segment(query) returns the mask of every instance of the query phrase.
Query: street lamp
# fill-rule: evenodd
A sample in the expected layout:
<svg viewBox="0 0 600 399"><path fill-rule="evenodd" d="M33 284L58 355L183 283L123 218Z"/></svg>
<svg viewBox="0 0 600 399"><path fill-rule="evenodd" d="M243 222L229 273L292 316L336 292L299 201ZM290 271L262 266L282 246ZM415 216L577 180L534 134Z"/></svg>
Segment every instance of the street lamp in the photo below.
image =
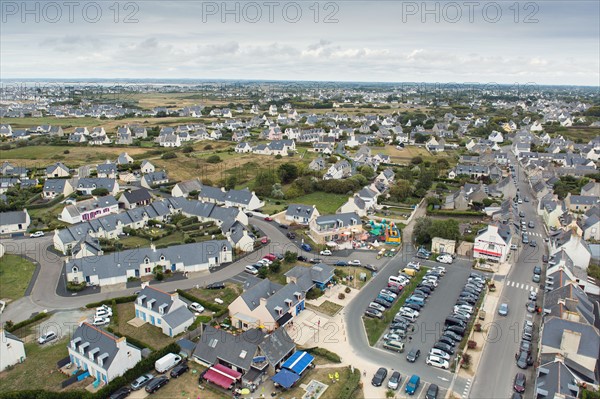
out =
<svg viewBox="0 0 600 399"><path fill-rule="evenodd" d="M451 397L453 389L454 386L458 375L459 367L459 362L461 358L460 354L457 354L456 358L455 359L455 369L451 384L449 388L446 396L447 398Z"/></svg>

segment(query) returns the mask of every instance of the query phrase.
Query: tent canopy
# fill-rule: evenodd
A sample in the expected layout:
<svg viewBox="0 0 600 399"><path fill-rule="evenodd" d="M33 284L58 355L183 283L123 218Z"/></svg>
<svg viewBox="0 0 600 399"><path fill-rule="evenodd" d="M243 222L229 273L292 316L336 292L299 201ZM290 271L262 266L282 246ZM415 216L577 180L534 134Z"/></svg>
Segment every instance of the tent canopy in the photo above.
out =
<svg viewBox="0 0 600 399"><path fill-rule="evenodd" d="M230 369L225 366L220 364L216 364L208 369L204 375L204 379L213 383L223 388L227 389L231 387L234 383L242 374L234 370Z"/></svg>
<svg viewBox="0 0 600 399"><path fill-rule="evenodd" d="M286 369L282 369L282 370L273 376L272 380L286 389L288 389L293 386L293 384L301 377L295 373L291 371Z"/></svg>
<svg viewBox="0 0 600 399"><path fill-rule="evenodd" d="M313 361L314 357L308 353L304 351L296 351L281 367L291 370L300 376L305 370Z"/></svg>

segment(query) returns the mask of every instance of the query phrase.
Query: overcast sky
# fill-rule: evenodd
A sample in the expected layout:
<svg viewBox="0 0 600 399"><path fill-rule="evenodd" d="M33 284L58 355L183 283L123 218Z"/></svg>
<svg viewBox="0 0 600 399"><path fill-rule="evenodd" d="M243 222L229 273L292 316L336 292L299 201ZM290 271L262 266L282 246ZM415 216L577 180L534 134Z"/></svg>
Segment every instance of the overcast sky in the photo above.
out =
<svg viewBox="0 0 600 399"><path fill-rule="evenodd" d="M150 78L244 79L418 82L477 82L600 85L600 1L482 2L429 2L426 7L432 12L425 14L422 1L338 1L334 2L288 1L227 2L230 13L223 9L222 2L178 1L115 1L79 2L71 14L66 3L29 2L3 1L0 28L0 72L2 78Z"/></svg>

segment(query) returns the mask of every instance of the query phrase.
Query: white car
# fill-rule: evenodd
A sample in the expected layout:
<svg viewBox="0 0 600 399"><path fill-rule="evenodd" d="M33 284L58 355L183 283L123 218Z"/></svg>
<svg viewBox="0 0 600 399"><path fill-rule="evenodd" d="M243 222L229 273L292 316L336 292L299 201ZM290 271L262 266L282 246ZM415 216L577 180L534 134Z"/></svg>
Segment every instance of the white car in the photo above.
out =
<svg viewBox="0 0 600 399"><path fill-rule="evenodd" d="M262 265L268 266L272 264L272 263L273 262L268 259L264 258L260 260L256 263L260 264L264 264Z"/></svg>
<svg viewBox="0 0 600 399"><path fill-rule="evenodd" d="M453 260L451 256L443 255L437 257L437 261L441 263L447 264L451 264Z"/></svg>
<svg viewBox="0 0 600 399"><path fill-rule="evenodd" d="M399 310L400 315L403 316L405 315L411 317L417 317L421 314L419 312L413 309L405 307L401 307Z"/></svg>
<svg viewBox="0 0 600 399"><path fill-rule="evenodd" d="M110 318L108 317L94 317L93 322L92 320L92 325L96 326L100 326L109 324L110 322Z"/></svg>
<svg viewBox="0 0 600 399"><path fill-rule="evenodd" d="M393 297L395 299L397 298L397 294L396 294L393 292L386 289L382 289L381 291L380 289L380 293Z"/></svg>
<svg viewBox="0 0 600 399"><path fill-rule="evenodd" d="M352 260L348 261L348 264L351 265L356 266L360 266L362 261L354 259L356 260Z"/></svg>
<svg viewBox="0 0 600 399"><path fill-rule="evenodd" d="M436 266L432 269L435 270L436 270L443 275L446 273L446 268L442 266Z"/></svg>
<svg viewBox="0 0 600 399"><path fill-rule="evenodd" d="M426 364L430 365L431 366L440 368L444 369L448 369L449 367L449 362L446 360L440 357L432 355L429 355L426 360Z"/></svg>
<svg viewBox="0 0 600 399"><path fill-rule="evenodd" d="M194 302L189 305L189 309L198 313L202 313L205 309L203 306L196 302Z"/></svg>
<svg viewBox="0 0 600 399"><path fill-rule="evenodd" d="M412 261L408 263L406 267L416 269L414 270L420 271L421 266L420 262L418 262Z"/></svg>
<svg viewBox="0 0 600 399"><path fill-rule="evenodd" d="M432 285L436 288L438 287L438 283L437 280L433 279L424 279L423 281L424 283L428 283Z"/></svg>
<svg viewBox="0 0 600 399"><path fill-rule="evenodd" d="M376 310L382 312L383 312L387 309L385 307L375 302L371 302L368 307Z"/></svg>
<svg viewBox="0 0 600 399"><path fill-rule="evenodd" d="M331 256L332 254L332 252L331 251L327 249L328 250L324 250L320 251L320 255L325 256Z"/></svg>
<svg viewBox="0 0 600 399"><path fill-rule="evenodd" d="M392 333L387 333L389 334L385 334L383 338L385 342L386 341L399 341L403 338L398 334Z"/></svg>
<svg viewBox="0 0 600 399"><path fill-rule="evenodd" d="M472 306L466 305L456 305L454 306L454 310L455 312L459 311L463 311L468 313L471 314L473 313L474 309Z"/></svg>
<svg viewBox="0 0 600 399"><path fill-rule="evenodd" d="M534 291L530 291L529 298L529 300L533 301L537 300L537 293Z"/></svg>
<svg viewBox="0 0 600 399"><path fill-rule="evenodd" d="M30 236L32 238L36 238L44 236L44 232L42 231L36 231L38 232L31 233Z"/></svg>
<svg viewBox="0 0 600 399"><path fill-rule="evenodd" d="M56 332L52 331L49 331L47 332L38 338L38 342L40 345L51 341L57 339L58 336L57 336Z"/></svg>
<svg viewBox="0 0 600 399"><path fill-rule="evenodd" d="M517 248L518 248L516 244L511 244L510 249L513 250L517 250Z"/></svg>
<svg viewBox="0 0 600 399"><path fill-rule="evenodd" d="M250 265L246 265L244 270L245 272L253 275L257 275L258 274L258 270L254 267Z"/></svg>
<svg viewBox="0 0 600 399"><path fill-rule="evenodd" d="M102 306L102 307L97 308L95 313L95 317L111 317L112 315L112 310L111 308L106 306Z"/></svg>
<svg viewBox="0 0 600 399"><path fill-rule="evenodd" d="M435 356L444 360L450 361L450 355L447 353L441 350L436 348L432 348L431 350L430 348L429 355L431 356Z"/></svg>

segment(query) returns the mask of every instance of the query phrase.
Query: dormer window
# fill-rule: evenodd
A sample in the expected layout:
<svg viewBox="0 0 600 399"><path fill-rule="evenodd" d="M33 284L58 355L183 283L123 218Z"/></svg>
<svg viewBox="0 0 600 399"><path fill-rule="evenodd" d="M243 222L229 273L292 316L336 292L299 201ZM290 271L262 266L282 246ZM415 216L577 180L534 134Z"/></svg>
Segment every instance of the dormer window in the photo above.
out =
<svg viewBox="0 0 600 399"><path fill-rule="evenodd" d="M87 347L89 347L90 344L87 342L84 343L80 346L79 351L82 354L84 354Z"/></svg>
<svg viewBox="0 0 600 399"><path fill-rule="evenodd" d="M165 310L168 306L167 304L162 304L159 308L159 312L160 314L164 314Z"/></svg>
<svg viewBox="0 0 600 399"><path fill-rule="evenodd" d="M147 256L145 259L144 257L144 262L145 264L149 264L150 260Z"/></svg>
<svg viewBox="0 0 600 399"><path fill-rule="evenodd" d="M299 292L294 292L294 296L299 300L302 298L302 294Z"/></svg>
<svg viewBox="0 0 600 399"><path fill-rule="evenodd" d="M138 303L139 305L143 305L144 300L146 299L146 295L143 295L138 298Z"/></svg>
<svg viewBox="0 0 600 399"><path fill-rule="evenodd" d="M283 312L283 309L280 307L278 306L273 309L279 314L277 315L280 315L281 316Z"/></svg>
<svg viewBox="0 0 600 399"><path fill-rule="evenodd" d="M293 303L291 299L287 299L286 298L285 303L288 307L291 307Z"/></svg>
<svg viewBox="0 0 600 399"><path fill-rule="evenodd" d="M147 303L147 307L148 309L152 309L153 304L157 301L154 299L150 299Z"/></svg>
<svg viewBox="0 0 600 399"><path fill-rule="evenodd" d="M165 256L163 255L161 255L160 258L161 261L165 261Z"/></svg>

